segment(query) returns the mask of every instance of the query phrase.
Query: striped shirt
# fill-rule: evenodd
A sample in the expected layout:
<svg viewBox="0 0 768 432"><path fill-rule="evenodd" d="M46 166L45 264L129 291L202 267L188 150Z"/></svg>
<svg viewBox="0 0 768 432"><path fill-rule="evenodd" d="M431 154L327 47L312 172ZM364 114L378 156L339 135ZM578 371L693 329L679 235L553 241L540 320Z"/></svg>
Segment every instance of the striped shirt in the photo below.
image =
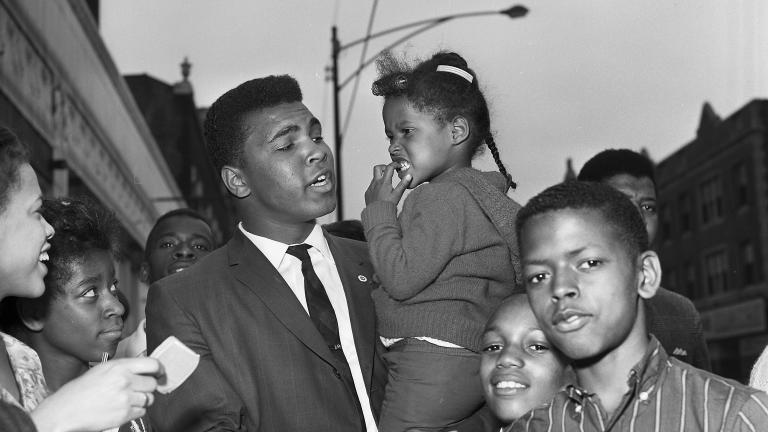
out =
<svg viewBox="0 0 768 432"><path fill-rule="evenodd" d="M768 394L702 370L668 356L655 337L651 336L651 342L642 360L630 371L628 380L629 390L610 419L596 396L571 384L557 393L551 402L530 412L515 422L509 430L514 431L543 431L554 432L577 431L712 431L768 431Z"/></svg>

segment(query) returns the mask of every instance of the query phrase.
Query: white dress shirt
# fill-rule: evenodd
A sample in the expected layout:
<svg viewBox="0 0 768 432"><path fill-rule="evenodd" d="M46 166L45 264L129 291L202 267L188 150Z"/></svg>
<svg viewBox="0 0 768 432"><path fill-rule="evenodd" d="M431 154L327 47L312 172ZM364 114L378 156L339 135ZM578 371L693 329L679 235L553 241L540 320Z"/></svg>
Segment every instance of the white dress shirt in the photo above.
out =
<svg viewBox="0 0 768 432"><path fill-rule="evenodd" d="M353 336L347 300L334 258L331 253L328 244L320 226L316 224L310 234L303 242L311 246L308 251L314 269L325 289L337 318L342 349L349 366L368 432L377 432L359 361ZM289 245L250 233L245 230L241 222L237 226L245 236L264 254L267 259L277 270L284 279L305 310L309 314L306 300L303 274L301 270L301 262L298 258L286 253Z"/></svg>

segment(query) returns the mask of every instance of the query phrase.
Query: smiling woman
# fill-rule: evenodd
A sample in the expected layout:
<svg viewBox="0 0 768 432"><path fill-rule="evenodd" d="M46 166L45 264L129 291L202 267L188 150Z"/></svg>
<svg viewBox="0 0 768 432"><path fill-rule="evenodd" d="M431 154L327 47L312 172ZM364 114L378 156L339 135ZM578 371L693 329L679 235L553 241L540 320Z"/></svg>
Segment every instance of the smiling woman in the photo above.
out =
<svg viewBox="0 0 768 432"><path fill-rule="evenodd" d="M15 295L25 297L34 297L43 293L42 277L48 272L44 263L48 258L47 252L49 245L48 240L53 233L53 228L40 216L41 193L34 170L26 163L18 167L15 181L17 185L7 192L10 198L4 208L0 208L0 237L4 240L0 247L0 268L4 277L3 295Z"/></svg>

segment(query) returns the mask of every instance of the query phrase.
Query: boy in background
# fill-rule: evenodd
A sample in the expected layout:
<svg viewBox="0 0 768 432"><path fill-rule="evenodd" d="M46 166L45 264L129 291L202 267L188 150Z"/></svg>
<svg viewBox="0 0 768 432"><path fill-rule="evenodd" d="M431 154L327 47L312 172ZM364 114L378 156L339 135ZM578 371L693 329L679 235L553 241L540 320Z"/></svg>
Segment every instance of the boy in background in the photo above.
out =
<svg viewBox="0 0 768 432"><path fill-rule="evenodd" d="M768 395L759 391L699 369L669 356L656 338L647 332L645 302L657 292L661 277L660 262L655 252L649 249L648 237L643 221L631 201L622 193L607 185L585 182L568 182L551 187L533 198L518 214L517 226L526 290L534 313L548 340L572 361L578 382L557 393L551 403L528 413L514 424L513 431L620 430L706 430L751 431L768 423Z"/></svg>
<svg viewBox="0 0 768 432"><path fill-rule="evenodd" d="M151 284L168 275L182 271L191 266L214 249L215 245L213 233L209 223L197 212L188 208L181 208L167 212L159 218L149 233L145 248L145 256L140 268L140 279L143 283ZM146 356L147 352L146 335L145 330L146 320L142 320L132 334L121 341L118 346L115 357L129 357Z"/></svg>
<svg viewBox="0 0 768 432"><path fill-rule="evenodd" d="M635 205L642 216L649 239L649 243L653 246L658 230L658 217L656 195L656 184L653 164L648 158L639 153L626 149L608 149L597 154L585 163L578 175L577 180L604 183L624 193ZM689 298L660 286L655 296L646 302L646 318L649 332L654 335L669 354L700 369L711 370L709 355L704 335L700 315Z"/></svg>

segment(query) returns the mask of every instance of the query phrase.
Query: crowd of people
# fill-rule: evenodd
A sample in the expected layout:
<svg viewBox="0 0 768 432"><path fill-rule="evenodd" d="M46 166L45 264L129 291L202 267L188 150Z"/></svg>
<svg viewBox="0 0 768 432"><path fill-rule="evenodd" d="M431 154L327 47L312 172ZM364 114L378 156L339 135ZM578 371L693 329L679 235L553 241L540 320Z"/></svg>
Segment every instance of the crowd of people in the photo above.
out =
<svg viewBox="0 0 768 432"><path fill-rule="evenodd" d="M207 153L237 208L238 226L226 245L216 248L211 227L204 217L186 208L162 215L149 233L139 279L150 285L145 317L129 337L121 340L127 305L119 293L114 264L121 254L113 213L91 200L75 198L43 199L26 147L9 129L0 127L0 321L0 431L52 431L447 431L694 430L757 431L768 425L768 353L757 363L749 386L712 374L699 314L690 299L661 287L662 265L653 247L658 225L654 166L645 156L627 149L608 149L588 160L575 180L551 186L522 206L508 196L516 185L503 164L492 131L491 116L476 73L458 53L439 52L415 65L390 55L382 56L372 94L383 97L382 115L391 163L374 166L360 221L322 226L316 222L336 206L334 158L323 138L321 124L303 102L299 85L289 74L254 79L229 90L210 106L204 125ZM148 355L171 335L199 354L199 363L187 380L168 394L155 391L165 378L164 365ZM492 155L499 172L480 172L471 161L486 148Z"/></svg>

